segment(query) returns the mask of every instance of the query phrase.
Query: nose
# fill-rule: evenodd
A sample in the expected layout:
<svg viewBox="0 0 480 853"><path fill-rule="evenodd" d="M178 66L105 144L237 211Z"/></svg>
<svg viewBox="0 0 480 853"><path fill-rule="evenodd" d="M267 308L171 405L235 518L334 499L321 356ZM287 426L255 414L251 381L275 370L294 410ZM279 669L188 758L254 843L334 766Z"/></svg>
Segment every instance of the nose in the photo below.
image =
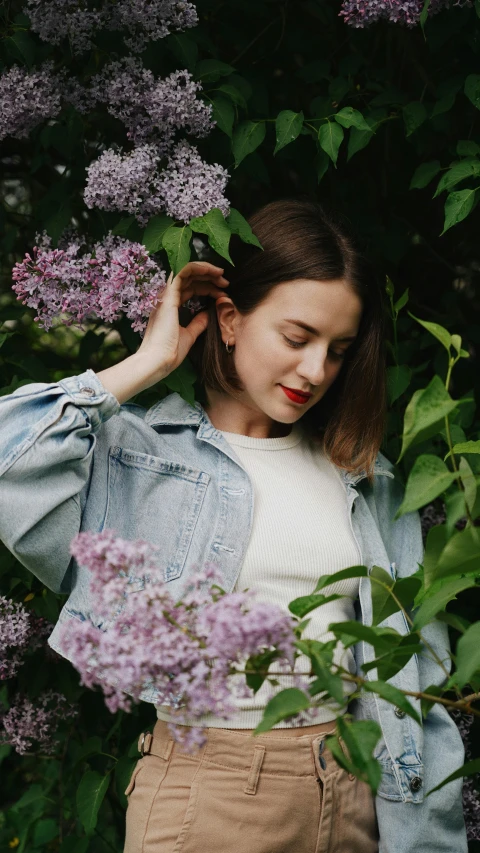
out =
<svg viewBox="0 0 480 853"><path fill-rule="evenodd" d="M317 387L321 385L325 377L325 364L327 353L322 351L321 353L317 352L304 353L303 357L297 368L297 373L303 380L308 382L313 387Z"/></svg>

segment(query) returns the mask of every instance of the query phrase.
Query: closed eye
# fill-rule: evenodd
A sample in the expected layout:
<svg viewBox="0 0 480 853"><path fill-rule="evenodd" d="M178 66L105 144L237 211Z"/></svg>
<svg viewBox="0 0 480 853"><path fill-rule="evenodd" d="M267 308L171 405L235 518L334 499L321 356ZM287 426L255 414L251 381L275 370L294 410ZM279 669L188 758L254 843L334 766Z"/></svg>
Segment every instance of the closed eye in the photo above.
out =
<svg viewBox="0 0 480 853"><path fill-rule="evenodd" d="M284 335L283 336L287 344L293 348L298 348L304 346L308 341L297 342L290 339ZM347 351L337 352L330 350L329 353L330 357L336 360L344 360L347 354Z"/></svg>

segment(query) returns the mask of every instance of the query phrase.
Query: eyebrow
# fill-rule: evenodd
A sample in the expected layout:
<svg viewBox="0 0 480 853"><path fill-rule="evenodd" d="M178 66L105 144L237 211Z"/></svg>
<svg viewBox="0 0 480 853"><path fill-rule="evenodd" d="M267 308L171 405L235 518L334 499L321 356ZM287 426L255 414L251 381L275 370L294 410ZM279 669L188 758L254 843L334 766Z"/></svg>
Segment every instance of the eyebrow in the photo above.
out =
<svg viewBox="0 0 480 853"><path fill-rule="evenodd" d="M318 337L320 333L315 328L301 321L293 319L286 319L285 322L291 323L300 327L304 329L314 335ZM356 338L356 336L348 336L343 338L335 339L340 343L345 343L354 341Z"/></svg>

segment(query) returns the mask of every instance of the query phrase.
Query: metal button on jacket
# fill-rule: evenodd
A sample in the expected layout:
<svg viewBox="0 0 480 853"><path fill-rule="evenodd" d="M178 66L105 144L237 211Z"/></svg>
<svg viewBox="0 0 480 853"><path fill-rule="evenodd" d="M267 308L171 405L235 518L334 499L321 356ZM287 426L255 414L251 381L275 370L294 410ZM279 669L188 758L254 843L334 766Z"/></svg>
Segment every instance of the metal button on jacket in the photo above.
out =
<svg viewBox="0 0 480 853"><path fill-rule="evenodd" d="M397 707L396 707L394 711L395 715L399 718L402 718L406 716L406 712L401 709Z"/></svg>
<svg viewBox="0 0 480 853"><path fill-rule="evenodd" d="M421 778L417 776L413 777L410 783L410 788L413 792L417 791L421 788L423 783Z"/></svg>
<svg viewBox="0 0 480 853"><path fill-rule="evenodd" d="M90 396L93 396L95 393L94 389L93 389L89 387L83 387L80 389L80 393L82 393L86 394Z"/></svg>

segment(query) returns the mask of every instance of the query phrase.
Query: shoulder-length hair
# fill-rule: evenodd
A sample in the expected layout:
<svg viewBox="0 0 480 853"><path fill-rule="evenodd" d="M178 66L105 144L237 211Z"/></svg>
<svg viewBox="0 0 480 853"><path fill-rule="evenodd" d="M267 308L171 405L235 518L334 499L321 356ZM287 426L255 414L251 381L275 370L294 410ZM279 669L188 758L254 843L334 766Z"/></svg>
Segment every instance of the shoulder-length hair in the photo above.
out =
<svg viewBox="0 0 480 853"><path fill-rule="evenodd" d="M359 295L363 307L358 336L348 350L339 375L322 399L304 414L301 420L310 436L321 444L331 461L339 467L349 471L365 470L371 481L374 463L384 435L386 411L385 353L384 349L385 311L383 294L373 268L359 248L346 222L339 215L310 200L285 199L266 204L247 220L264 250L242 242L236 235L231 238L230 251L234 266L222 261L230 285L225 291L241 314L247 315L253 311L277 284L300 279L328 281L342 279ZM236 397L243 387L235 370L233 355L226 352L217 318L215 300L208 298L209 323L206 330L197 340L191 350L192 360L205 386Z"/></svg>

